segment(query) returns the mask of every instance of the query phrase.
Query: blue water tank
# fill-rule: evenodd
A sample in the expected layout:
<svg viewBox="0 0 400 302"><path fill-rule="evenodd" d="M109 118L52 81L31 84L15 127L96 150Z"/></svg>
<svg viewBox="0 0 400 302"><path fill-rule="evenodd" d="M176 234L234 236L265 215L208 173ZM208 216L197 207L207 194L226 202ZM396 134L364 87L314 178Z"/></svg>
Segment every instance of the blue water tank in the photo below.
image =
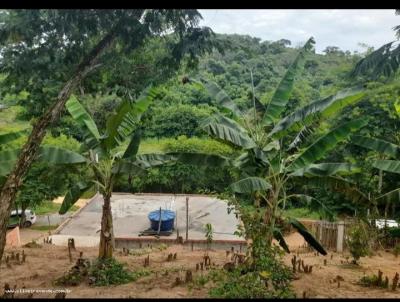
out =
<svg viewBox="0 0 400 302"><path fill-rule="evenodd" d="M175 216L175 212L170 210L161 210L161 224L160 231L169 231L173 229ZM158 231L159 224L160 218L160 210L156 210L149 213L148 217L151 223L151 227L153 231Z"/></svg>

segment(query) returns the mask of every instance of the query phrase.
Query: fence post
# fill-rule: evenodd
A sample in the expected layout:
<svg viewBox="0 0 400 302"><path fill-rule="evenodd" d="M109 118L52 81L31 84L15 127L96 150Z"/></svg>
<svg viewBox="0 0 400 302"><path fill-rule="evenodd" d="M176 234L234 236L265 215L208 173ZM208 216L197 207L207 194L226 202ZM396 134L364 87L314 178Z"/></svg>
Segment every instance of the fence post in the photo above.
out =
<svg viewBox="0 0 400 302"><path fill-rule="evenodd" d="M337 225L337 236L336 251L339 252L343 252L344 234L344 221L339 221Z"/></svg>
<svg viewBox="0 0 400 302"><path fill-rule="evenodd" d="M186 240L188 240L188 236L189 220L189 197L186 197Z"/></svg>

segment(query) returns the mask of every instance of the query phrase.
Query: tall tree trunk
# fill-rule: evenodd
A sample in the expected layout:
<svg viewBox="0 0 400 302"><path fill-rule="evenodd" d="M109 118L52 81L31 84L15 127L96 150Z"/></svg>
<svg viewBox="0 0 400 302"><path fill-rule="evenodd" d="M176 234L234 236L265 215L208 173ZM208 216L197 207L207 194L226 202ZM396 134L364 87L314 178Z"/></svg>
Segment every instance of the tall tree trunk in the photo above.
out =
<svg viewBox="0 0 400 302"><path fill-rule="evenodd" d="M11 210L12 205L16 199L16 194L22 183L22 179L27 172L38 152L39 147L46 133L48 126L58 120L64 108L66 102L69 98L73 91L86 75L96 67L96 61L105 49L109 47L116 37L117 28L119 25L118 23L115 28L108 33L91 51L78 67L72 77L66 83L60 92L56 101L36 123L29 137L20 154L17 162L13 170L9 175L0 192L0 260L4 251L7 225Z"/></svg>
<svg viewBox="0 0 400 302"><path fill-rule="evenodd" d="M99 259L107 259L112 258L113 254L114 239L113 224L111 208L111 193L103 195L104 200L102 213L101 226L100 240L99 253Z"/></svg>

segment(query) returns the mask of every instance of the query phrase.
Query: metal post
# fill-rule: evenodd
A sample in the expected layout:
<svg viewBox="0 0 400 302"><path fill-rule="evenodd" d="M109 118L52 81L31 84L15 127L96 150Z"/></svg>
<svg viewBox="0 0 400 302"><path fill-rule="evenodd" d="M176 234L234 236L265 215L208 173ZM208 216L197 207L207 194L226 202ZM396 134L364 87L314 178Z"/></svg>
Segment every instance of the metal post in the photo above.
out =
<svg viewBox="0 0 400 302"><path fill-rule="evenodd" d="M188 207L189 202L188 204L189 199L190 198L186 197L186 240L188 240L188 226L189 228L188 219L189 221L188 209L189 205Z"/></svg>

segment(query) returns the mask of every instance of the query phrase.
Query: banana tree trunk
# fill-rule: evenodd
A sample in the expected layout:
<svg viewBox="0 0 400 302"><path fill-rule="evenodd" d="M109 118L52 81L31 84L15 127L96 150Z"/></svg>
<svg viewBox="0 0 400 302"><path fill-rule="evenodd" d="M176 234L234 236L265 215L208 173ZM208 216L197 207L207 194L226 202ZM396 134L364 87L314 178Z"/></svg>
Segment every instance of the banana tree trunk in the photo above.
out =
<svg viewBox="0 0 400 302"><path fill-rule="evenodd" d="M56 101L39 120L35 124L31 133L19 156L18 160L13 170L9 175L0 192L0 260L4 251L7 225L11 210L12 205L15 200L17 192L22 184L22 179L29 169L37 154L41 143L46 133L48 126L58 120L64 108L66 102L69 98L73 91L86 75L92 70L97 67L96 62L99 56L109 47L116 37L117 26L107 34L91 51L78 67L74 74L61 90Z"/></svg>
<svg viewBox="0 0 400 302"><path fill-rule="evenodd" d="M100 239L99 254L99 259L107 259L112 258L113 254L114 238L113 225L111 207L111 194L103 195L104 201L102 214L101 227Z"/></svg>

